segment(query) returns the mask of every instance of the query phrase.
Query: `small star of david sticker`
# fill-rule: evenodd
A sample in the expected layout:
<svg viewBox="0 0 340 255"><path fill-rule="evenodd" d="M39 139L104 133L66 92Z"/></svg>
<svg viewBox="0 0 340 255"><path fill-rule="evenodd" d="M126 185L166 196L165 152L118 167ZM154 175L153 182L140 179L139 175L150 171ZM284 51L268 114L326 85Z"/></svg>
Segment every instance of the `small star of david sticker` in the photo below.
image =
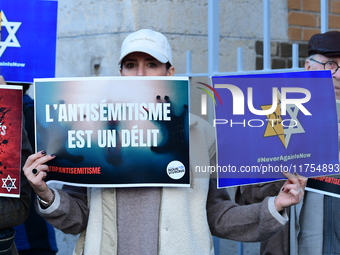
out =
<svg viewBox="0 0 340 255"><path fill-rule="evenodd" d="M0 23L1 23L1 27L5 27L8 33L8 34L7 38L3 41L0 42L0 58L2 55L7 47L21 47L15 35L21 24L21 22L12 22L8 21L6 17L4 12L2 11L0 16L2 21Z"/></svg>
<svg viewBox="0 0 340 255"><path fill-rule="evenodd" d="M11 190L12 189L17 189L16 185L15 187L16 178L11 178L9 174L7 177L8 178L2 178L3 183L2 188L6 188L9 193Z"/></svg>

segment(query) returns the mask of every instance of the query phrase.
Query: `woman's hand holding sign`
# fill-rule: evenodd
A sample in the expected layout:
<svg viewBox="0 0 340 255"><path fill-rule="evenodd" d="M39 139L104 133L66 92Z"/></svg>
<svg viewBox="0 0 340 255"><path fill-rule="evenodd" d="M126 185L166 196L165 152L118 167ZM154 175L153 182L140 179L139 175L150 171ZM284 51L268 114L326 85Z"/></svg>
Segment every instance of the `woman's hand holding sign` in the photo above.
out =
<svg viewBox="0 0 340 255"><path fill-rule="evenodd" d="M276 210L279 212L283 210L283 209L292 205L298 204L302 199L304 195L305 188L307 183L307 178L299 175L295 173L293 174L292 174L288 172L283 172L283 175L289 179L284 183L279 193L276 197L274 202Z"/></svg>
<svg viewBox="0 0 340 255"><path fill-rule="evenodd" d="M50 171L48 167L45 163L55 158L55 155L46 155L46 151L41 151L36 153L29 156L24 165L23 170L26 177L34 191L37 195L42 205L47 205L52 203L54 199L54 195L53 191L49 188L44 180L48 172Z"/></svg>

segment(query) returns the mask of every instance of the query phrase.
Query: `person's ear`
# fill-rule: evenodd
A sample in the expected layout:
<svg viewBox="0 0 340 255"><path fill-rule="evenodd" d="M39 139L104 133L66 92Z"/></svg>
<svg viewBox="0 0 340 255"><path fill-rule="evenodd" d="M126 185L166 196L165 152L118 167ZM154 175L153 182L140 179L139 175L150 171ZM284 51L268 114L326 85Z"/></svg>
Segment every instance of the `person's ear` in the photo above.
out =
<svg viewBox="0 0 340 255"><path fill-rule="evenodd" d="M175 72L175 68L171 66L167 71L167 76L174 76Z"/></svg>
<svg viewBox="0 0 340 255"><path fill-rule="evenodd" d="M310 64L310 60L307 59L305 62L305 70L308 70L306 71L310 70L311 66Z"/></svg>

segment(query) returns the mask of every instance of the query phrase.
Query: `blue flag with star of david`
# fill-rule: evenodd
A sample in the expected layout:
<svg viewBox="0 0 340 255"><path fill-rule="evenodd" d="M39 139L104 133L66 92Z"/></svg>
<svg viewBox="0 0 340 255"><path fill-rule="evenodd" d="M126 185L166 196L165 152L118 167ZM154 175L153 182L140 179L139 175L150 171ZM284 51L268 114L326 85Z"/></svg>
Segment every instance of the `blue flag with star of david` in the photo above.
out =
<svg viewBox="0 0 340 255"><path fill-rule="evenodd" d="M57 1L23 0L0 0L1 22L0 60L0 75L4 76L6 82L32 83L34 78L51 78L55 77L56 50L57 30Z"/></svg>
<svg viewBox="0 0 340 255"><path fill-rule="evenodd" d="M221 100L222 104L215 104L216 115L214 121L217 136L218 162L216 169L218 173L218 186L222 187L266 182L280 179L284 179L283 171L295 172L306 177L312 177L339 174L338 125L335 96L331 73L330 71L304 71L298 72L212 77L212 83Z"/></svg>

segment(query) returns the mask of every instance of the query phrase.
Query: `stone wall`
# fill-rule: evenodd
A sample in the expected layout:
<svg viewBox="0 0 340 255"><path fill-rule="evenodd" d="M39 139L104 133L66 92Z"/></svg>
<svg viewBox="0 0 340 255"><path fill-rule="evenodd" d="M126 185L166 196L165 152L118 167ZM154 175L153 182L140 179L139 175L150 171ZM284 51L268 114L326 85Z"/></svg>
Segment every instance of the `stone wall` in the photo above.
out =
<svg viewBox="0 0 340 255"><path fill-rule="evenodd" d="M186 51L192 51L193 57L193 72L198 73L207 72L208 18L208 0L116 0L112 1L102 0L59 0L57 66L57 77L74 76L94 76L119 75L117 63L121 43L127 34L142 28L152 28L165 34L173 48L174 65L178 73L185 73ZM236 47L244 47L244 65L246 70L253 70L255 66L255 42L263 38L262 19L262 0L229 0L220 2L220 71L236 71ZM287 41L287 0L277 0L271 2L271 11L276 14L271 16L272 38L276 41Z"/></svg>

